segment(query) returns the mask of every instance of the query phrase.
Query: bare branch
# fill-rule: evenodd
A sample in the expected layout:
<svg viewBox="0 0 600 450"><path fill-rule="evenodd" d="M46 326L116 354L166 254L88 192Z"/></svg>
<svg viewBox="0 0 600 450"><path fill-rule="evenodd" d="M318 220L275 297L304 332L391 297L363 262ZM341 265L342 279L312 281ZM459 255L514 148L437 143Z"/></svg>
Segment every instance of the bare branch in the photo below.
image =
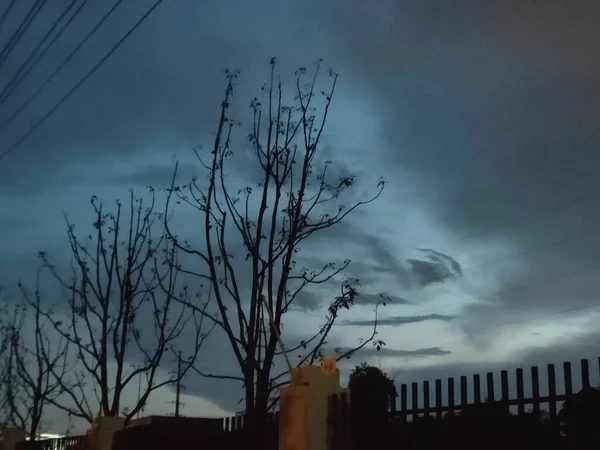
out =
<svg viewBox="0 0 600 450"><path fill-rule="evenodd" d="M209 282L215 311L199 313L224 332L239 365L240 375L224 378L241 381L245 390L246 412L265 411L271 406L270 395L283 382L271 373L277 359L283 356L277 346L277 335L283 335L284 318L303 290L340 283L342 292L330 305L324 323L311 338L293 347L292 351L305 350L297 364L312 364L321 356L328 337L341 311L352 306L357 292L350 282L341 278L350 261L325 263L320 269L298 269L297 259L303 243L323 230L337 226L353 212L377 199L386 185L381 179L370 197L345 205L346 192L354 186L356 180L350 175L334 181L328 171L329 161L317 168L317 157L338 76L330 71L330 86L321 92L323 101L318 97L320 78L320 63L308 81L304 82L305 68L296 72L294 103L286 104L282 82L276 73L276 58L270 61L270 73L261 98L254 98L250 104L252 123L248 139L254 160L262 172L256 185L239 188L232 185L227 162L235 155L233 135L239 124L229 116L237 72L226 72L227 82L214 141L207 158L195 150L200 167L206 171L207 179L200 182L195 178L181 187L176 184L177 164L167 197L164 219L168 237L176 247L195 259L199 267L189 268L176 267L181 274L193 275ZM173 212L173 203L191 206L197 215L203 243L197 249L180 240L166 219ZM241 244L243 254L234 254L232 242ZM178 300L198 312L187 298ZM219 377L194 368L202 376ZM374 342L375 330L365 342ZM268 316L273 318L273 324L267 322Z"/></svg>
<svg viewBox="0 0 600 450"><path fill-rule="evenodd" d="M69 351L60 356L66 361L67 355L74 367L68 380L60 376L56 367L50 370L63 394L50 399L53 405L76 416L91 421L96 415L117 416L123 411L122 398L125 388L139 376L146 376L146 387L125 417L127 421L144 406L151 393L161 386L175 382L187 372L194 362L207 334L202 330L204 316L176 299L187 295L187 289L179 278L178 251L182 249L169 234L162 214L155 212L155 191L151 190L149 203L130 192L127 209L117 200L115 213L106 212L103 205L93 196L91 202L94 212L94 232L82 240L75 234L75 226L67 220L67 230L73 259L71 279L66 279L44 254L40 254L44 267L65 293L63 302L57 306L57 311L43 307L39 302L28 301L35 312L68 347ZM178 375L157 381L158 368L164 363L167 352L175 350L177 342L184 332L191 345L186 345L183 369ZM46 363L55 362L48 354L45 359ZM63 324L65 315L69 323Z"/></svg>

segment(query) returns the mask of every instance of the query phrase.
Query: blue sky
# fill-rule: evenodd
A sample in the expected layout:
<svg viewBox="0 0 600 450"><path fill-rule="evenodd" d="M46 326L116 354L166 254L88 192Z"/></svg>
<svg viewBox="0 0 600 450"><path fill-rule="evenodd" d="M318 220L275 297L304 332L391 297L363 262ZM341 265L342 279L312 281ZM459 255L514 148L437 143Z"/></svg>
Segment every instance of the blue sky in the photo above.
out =
<svg viewBox="0 0 600 450"><path fill-rule="evenodd" d="M396 325L382 325L379 337L387 343L388 353L361 355L347 364L368 360L396 374L400 382L499 368L597 356L598 262L600 210L595 206L600 183L595 175L600 160L599 145L598 22L600 7L591 2L443 1L408 2L383 0L374 5L359 1L218 1L166 0L137 32L41 127L0 163L0 230L0 283L9 294L17 278L31 279L35 272L35 255L40 248L62 259L66 240L62 211L83 228L90 223L88 200L92 193L107 201L126 196L129 187L142 191L146 185L166 186L177 156L186 174L195 174L192 146L211 141L224 85L223 68L241 69L232 111L242 123L250 124L249 103L267 77L270 56L279 56L283 81L291 83L296 66L311 66L319 58L341 75L321 150L340 170L357 174L359 194L381 175L389 181L383 196L310 250L307 257L321 257L325 248L353 261L349 273L365 280L364 297L384 292L403 300L381 310L381 317ZM0 147L9 147L80 78L151 4L150 0L128 0L41 96L0 135ZM0 109L3 121L110 6L110 0L92 0L81 18L57 44L43 64ZM237 400L228 386L198 379L187 379L188 413L216 414L235 410ZM0 72L0 83L5 81L66 2L54 0ZM320 322L320 307L334 293L335 287L314 293L317 300L294 314L287 331L292 341ZM460 273L436 283L427 283L428 253L421 249L431 249L449 256L460 265ZM233 364L222 341L215 339L202 350L199 366L212 370ZM349 346L368 331L363 325L338 325L334 345ZM372 305L359 305L343 319L350 322L372 316ZM181 228L195 228L184 210L179 217ZM231 172L241 180L248 175L243 162ZM7 39L10 27L0 29L0 43ZM405 323L406 316L428 316L413 323Z"/></svg>

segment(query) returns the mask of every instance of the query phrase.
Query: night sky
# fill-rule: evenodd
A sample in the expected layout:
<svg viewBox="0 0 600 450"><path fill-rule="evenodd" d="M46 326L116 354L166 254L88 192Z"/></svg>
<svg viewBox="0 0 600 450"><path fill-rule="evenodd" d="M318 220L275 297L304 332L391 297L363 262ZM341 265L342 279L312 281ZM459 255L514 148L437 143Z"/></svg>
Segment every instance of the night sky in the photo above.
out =
<svg viewBox="0 0 600 450"><path fill-rule="evenodd" d="M342 318L327 348L351 346L370 330L373 306L382 293L395 300L380 312L380 337L388 344L382 352L366 351L341 365L345 369L364 360L384 368L400 383L598 356L600 216L600 159L598 125L600 118L600 4L592 1L515 1L285 0L165 0L108 60L53 115L0 161L0 279L4 301L17 301L16 281L35 279L38 251L43 250L59 264L69 263L63 211L85 234L93 221L88 198L94 194L108 203L127 196L131 187L142 196L148 186L167 188L177 158L183 179L202 173L191 148L211 145L226 83L224 68L240 69L231 112L242 123L237 157L229 175L243 185L256 179L256 168L244 152L244 126L251 126L250 102L268 78L270 57L277 56L284 86L293 86L294 70L301 65L311 71L320 58L340 76L320 154L342 174L356 174L356 195L368 192L382 175L388 184L381 198L332 231L324 233L305 248L304 259L320 264L327 256L354 260L347 273L362 280L360 303ZM127 31L154 2L150 0L126 0L77 55L27 108L0 132L0 154L14 145ZM115 2L111 0L92 0L31 74L0 107L0 121L4 123ZM185 379L185 414L218 415L238 410L242 390L227 382L203 379L192 374ZM334 285L308 292L286 323L284 339L293 342L320 325L324 308L340 288ZM6 84L68 2L51 0L0 69L0 87ZM222 335L214 335L201 350L197 366L206 372L233 372L238 369ZM0 46L4 44L33 0L19 0L10 20L0 27ZM194 213L181 208L173 226L193 238L200 226ZM172 391L165 388L150 401L149 411L171 412Z"/></svg>

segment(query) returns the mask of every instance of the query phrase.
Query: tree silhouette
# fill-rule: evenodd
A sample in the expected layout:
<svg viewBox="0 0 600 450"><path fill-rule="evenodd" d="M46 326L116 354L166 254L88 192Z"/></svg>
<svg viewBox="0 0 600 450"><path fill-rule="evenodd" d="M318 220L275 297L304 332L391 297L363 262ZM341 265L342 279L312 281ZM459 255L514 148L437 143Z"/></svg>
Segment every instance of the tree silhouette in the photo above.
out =
<svg viewBox="0 0 600 450"><path fill-rule="evenodd" d="M377 199L385 184L380 180L372 197L345 205L351 199L345 194L356 183L352 176L334 177L329 161L321 162L317 159L338 75L329 71L330 87L319 95L317 86L319 67L306 83L304 68L296 71L295 100L291 106L285 105L283 84L275 72L276 60L271 61L270 81L264 86L265 106L256 97L251 103L253 125L247 141L252 159L260 173L260 182L239 189L228 175L227 161L234 155L234 130L239 124L228 116L237 72L227 72L228 82L221 108L215 139L206 162L197 150L196 154L207 175L206 181L195 179L182 186L175 185L177 170L169 192L167 209L173 200L190 205L199 215L199 224L202 228L202 246L193 246L178 238L174 230L167 226L175 246L197 259L200 266L192 271L211 286L216 304L215 313L202 312L224 333L239 366L239 375L199 373L209 377L238 380L244 385L246 414L263 414L272 404L273 394L289 382L288 371L272 374L275 360L285 356L290 367L313 363L322 356L322 348L341 310L352 307L357 294L357 280L341 279L342 272L351 262L325 262L321 268L314 270L300 266L298 258L304 244L320 232L338 225L356 209ZM340 295L331 302L323 324L313 335L288 349L296 360L292 362L278 344L286 316L304 290L335 281L341 285ZM374 342L376 327L358 347ZM233 242L241 244L243 249L238 255L232 250ZM337 355L342 359L354 353L355 348ZM248 286L242 282L242 277L251 279Z"/></svg>
<svg viewBox="0 0 600 450"><path fill-rule="evenodd" d="M388 411L390 407L392 399L396 397L396 390L393 380L377 367L363 363L356 366L350 375L348 385L351 401L351 414L353 422L353 433L352 438L357 448L369 448L374 445L381 446L389 429Z"/></svg>
<svg viewBox="0 0 600 450"><path fill-rule="evenodd" d="M600 444L600 428L598 425L600 422L600 389L591 387L580 391L564 402L563 406L559 414L559 420L562 431L567 438L576 449L585 448L597 448Z"/></svg>
<svg viewBox="0 0 600 450"><path fill-rule="evenodd" d="M55 332L68 343L70 359L77 361L77 366L70 374L69 383L58 377L65 395L53 400L53 404L73 415L92 422L96 415L113 416L124 415L127 421L143 408L152 392L163 386L176 383L190 368L206 335L202 332L203 316L195 311L202 311L207 306L198 304L178 278L178 254L165 235L162 216L154 211L154 191L148 204L131 192L128 208L124 210L121 202L116 201L116 212L105 212L103 205L93 196L91 202L94 212L94 232L81 240L76 234L74 225L66 218L72 261L72 270L70 278L51 263L44 253L40 254L45 269L49 270L64 292L63 301L47 309L37 303L35 310L50 322ZM169 352L177 352L177 341L185 330L188 339L180 372L166 374L165 378L157 382L157 371ZM122 404L123 390L139 382L140 397L131 405ZM197 305L193 310L174 300L186 298L186 303Z"/></svg>
<svg viewBox="0 0 600 450"><path fill-rule="evenodd" d="M378 368L365 363L361 363L355 367L349 377L348 387L354 402L360 403L360 408L368 412L368 414L380 414L388 411L392 400L397 396L397 391L393 380L384 372Z"/></svg>
<svg viewBox="0 0 600 450"><path fill-rule="evenodd" d="M67 362L67 341L48 332L50 325L40 312L41 297L39 285L40 271L38 270L35 292L31 294L20 282L19 287L25 302L24 304L7 304L3 306L0 316L2 345L0 351L2 379L2 394L3 399L2 410L4 424L20 428L25 431L30 439L34 440L42 431L42 422L47 406L64 393L64 381L66 373L72 368Z"/></svg>

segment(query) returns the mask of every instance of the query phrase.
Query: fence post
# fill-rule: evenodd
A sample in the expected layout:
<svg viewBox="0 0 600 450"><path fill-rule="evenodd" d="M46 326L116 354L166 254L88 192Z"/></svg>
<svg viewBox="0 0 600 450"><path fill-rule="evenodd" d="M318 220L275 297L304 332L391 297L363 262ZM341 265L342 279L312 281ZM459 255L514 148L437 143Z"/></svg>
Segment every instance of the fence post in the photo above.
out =
<svg viewBox="0 0 600 450"><path fill-rule="evenodd" d="M99 416L93 421L92 428L88 431L87 438L91 450L112 450L113 434L118 431L123 430L125 419L121 417Z"/></svg>
<svg viewBox="0 0 600 450"><path fill-rule="evenodd" d="M0 443L0 450L15 450L18 443L26 441L26 433L22 430L18 428L6 428L1 432Z"/></svg>
<svg viewBox="0 0 600 450"><path fill-rule="evenodd" d="M320 366L304 366L293 369L291 386L281 390L280 405L279 440L279 450L327 450L328 433L328 400L330 395L340 393L344 391L340 386L340 373L338 368L330 372L323 371Z"/></svg>

